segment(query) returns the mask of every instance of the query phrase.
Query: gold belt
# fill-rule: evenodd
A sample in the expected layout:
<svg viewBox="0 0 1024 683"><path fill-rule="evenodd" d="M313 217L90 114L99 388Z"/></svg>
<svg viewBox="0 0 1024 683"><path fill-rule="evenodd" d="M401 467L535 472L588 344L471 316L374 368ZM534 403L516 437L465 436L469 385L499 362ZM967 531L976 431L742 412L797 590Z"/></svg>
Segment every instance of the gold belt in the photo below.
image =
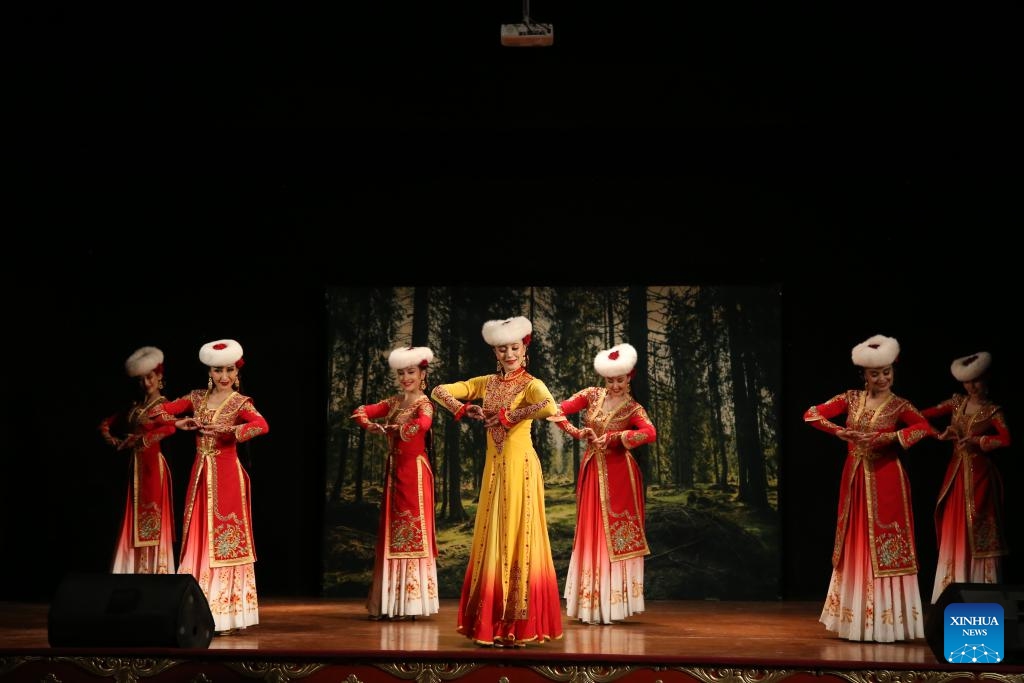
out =
<svg viewBox="0 0 1024 683"><path fill-rule="evenodd" d="M851 455L858 460L872 461L877 459L882 456L878 453L869 449L864 449L858 446L854 450Z"/></svg>

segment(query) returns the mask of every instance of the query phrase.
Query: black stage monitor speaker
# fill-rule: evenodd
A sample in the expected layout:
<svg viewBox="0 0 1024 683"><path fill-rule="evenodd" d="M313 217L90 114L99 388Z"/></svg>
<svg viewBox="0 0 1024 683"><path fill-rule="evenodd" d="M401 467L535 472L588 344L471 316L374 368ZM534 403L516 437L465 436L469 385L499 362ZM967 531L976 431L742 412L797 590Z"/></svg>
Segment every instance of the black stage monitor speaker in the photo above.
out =
<svg viewBox="0 0 1024 683"><path fill-rule="evenodd" d="M1024 661L1024 625L1021 621L1021 616L1024 612L1024 585L1013 585L978 583L953 583L945 588L934 605L929 605L925 621L925 635L931 651L940 662L947 662L944 650L944 616L946 607L953 603L990 603L1002 605L1004 613L1004 646L1005 652L1002 664L1018 664Z"/></svg>
<svg viewBox="0 0 1024 683"><path fill-rule="evenodd" d="M214 621L205 595L193 576L185 574L72 574L65 577L59 585L51 603L48 616L48 639L51 647L161 647L208 648L214 634Z"/></svg>

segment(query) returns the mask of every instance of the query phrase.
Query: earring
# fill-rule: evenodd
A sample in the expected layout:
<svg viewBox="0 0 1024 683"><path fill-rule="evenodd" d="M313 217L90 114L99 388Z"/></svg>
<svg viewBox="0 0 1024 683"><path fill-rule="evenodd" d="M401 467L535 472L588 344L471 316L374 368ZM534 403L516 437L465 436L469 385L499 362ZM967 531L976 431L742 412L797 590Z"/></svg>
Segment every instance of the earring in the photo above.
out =
<svg viewBox="0 0 1024 683"><path fill-rule="evenodd" d="M161 390L165 387L165 384L163 378L161 378L158 383L158 389L162 389Z"/></svg>
<svg viewBox="0 0 1024 683"><path fill-rule="evenodd" d="M233 390L237 391L239 389L240 385L239 380L236 378L232 385Z"/></svg>
<svg viewBox="0 0 1024 683"><path fill-rule="evenodd" d="M208 389L212 389L213 387L212 377L208 377Z"/></svg>
<svg viewBox="0 0 1024 683"><path fill-rule="evenodd" d="M500 361L496 361L496 371L499 375L503 374L503 370L502 365Z"/></svg>
<svg viewBox="0 0 1024 683"><path fill-rule="evenodd" d="M420 390L423 391L425 390L427 385L426 384L425 379L421 379L420 386Z"/></svg>
<svg viewBox="0 0 1024 683"><path fill-rule="evenodd" d="M528 354L525 354L523 358L522 365L524 369L528 366L529 358Z"/></svg>

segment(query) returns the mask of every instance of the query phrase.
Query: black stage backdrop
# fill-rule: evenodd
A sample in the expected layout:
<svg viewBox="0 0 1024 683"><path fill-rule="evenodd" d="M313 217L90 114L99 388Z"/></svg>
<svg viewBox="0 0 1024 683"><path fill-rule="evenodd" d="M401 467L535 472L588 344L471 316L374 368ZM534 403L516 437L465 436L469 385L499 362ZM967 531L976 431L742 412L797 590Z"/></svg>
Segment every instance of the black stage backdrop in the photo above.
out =
<svg viewBox="0 0 1024 683"><path fill-rule="evenodd" d="M127 460L106 447L96 431L100 420L132 397L122 360L140 344L158 344L166 353L167 395L175 397L206 382L197 348L209 339L235 337L245 348L244 387L270 422L270 432L241 449L252 476L257 585L264 596L315 596L321 594L324 472L329 375L325 296L330 287L444 285L778 285L781 297L782 359L778 501L781 524L781 599L823 599L829 577L842 444L802 424L804 409L860 382L850 362L850 347L876 333L895 336L902 345L895 390L919 406L939 402L959 388L948 373L951 359L979 350L991 350L998 366L994 397L1006 407L1012 429L1021 413L1013 380L1022 376L1015 335L1021 312L1010 287L1022 263L995 235L998 228L1022 223L1017 185L1008 178L935 180L922 174L866 180L587 176L468 179L453 176L375 175L356 181L285 174L174 177L125 173L91 175L79 156L73 173L31 177L19 190L27 210L11 225L24 239L5 244L3 276L5 305L0 516L0 600L47 600L66 572L108 570L124 500ZM949 452L947 444L925 441L902 458L913 484L922 594L930 595L936 552L931 513ZM191 439L175 434L164 449L172 464L178 522L192 456ZM1019 517L1010 515L1006 583L1024 581L1024 532ZM1023 480L1017 445L998 455L1011 499Z"/></svg>

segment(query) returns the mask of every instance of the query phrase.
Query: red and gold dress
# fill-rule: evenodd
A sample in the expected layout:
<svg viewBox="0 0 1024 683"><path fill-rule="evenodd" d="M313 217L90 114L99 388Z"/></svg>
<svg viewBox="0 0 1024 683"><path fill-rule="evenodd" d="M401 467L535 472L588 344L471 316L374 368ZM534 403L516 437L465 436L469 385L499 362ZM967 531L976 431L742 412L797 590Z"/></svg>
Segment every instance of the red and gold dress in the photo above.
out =
<svg viewBox="0 0 1024 683"><path fill-rule="evenodd" d="M630 397L620 406L609 412L604 411L606 388L588 387L560 404L558 416L552 419L563 430L579 440L582 432L563 416L585 410L584 426L592 429L597 436L607 435L607 447L589 445L582 457L577 484L577 519L572 552L564 590L567 614L584 622L609 624L644 611L644 556L651 554L645 533L644 488L641 470L629 450L656 440L656 430L643 407Z"/></svg>
<svg viewBox="0 0 1024 683"><path fill-rule="evenodd" d="M193 390L183 398L163 404L164 419L170 421L183 414L191 414L202 423L231 427L232 432L209 436L196 432L196 451L185 504L182 542L178 573L193 575L205 593L214 619L216 632L242 628L259 623L254 564L256 560L251 523L250 480L238 457L236 445L268 432L268 424L248 396L234 392L217 408L207 407L210 389Z"/></svg>
<svg viewBox="0 0 1024 683"><path fill-rule="evenodd" d="M103 420L99 428L104 439L115 444L115 433L135 436L136 440L131 452L131 463L124 515L112 565L112 573L167 574L175 572L173 543L175 538L173 517L174 513L170 470L160 447L160 440L175 432L175 426L155 418L151 415L166 398L159 396L146 403L137 403L125 414L113 415Z"/></svg>
<svg viewBox="0 0 1024 683"><path fill-rule="evenodd" d="M372 582L367 606L370 616L391 618L434 614L439 611L434 495L434 481L425 442L432 425L434 407L429 398L424 395L407 408L401 408L403 396L397 395L380 402L356 408L351 417L364 429L377 428L374 419L384 418L384 424L397 425L399 429L387 432L388 452Z"/></svg>
<svg viewBox="0 0 1024 683"><path fill-rule="evenodd" d="M556 403L544 384L521 368L503 376L494 374L434 387L431 397L460 419L469 401L482 400L484 410L497 412L502 424L488 429L486 457L469 561L460 598L456 630L479 644L510 646L561 638L563 634L560 598L546 522L543 473L531 437L531 422L556 414Z"/></svg>
<svg viewBox="0 0 1024 683"><path fill-rule="evenodd" d="M910 484L899 458L900 452L935 432L930 424L909 401L892 394L877 408L867 408L868 392L861 390L850 390L806 411L803 417L813 427L832 434L844 428L829 419L846 413L846 429L875 433L875 439L868 445L847 444L848 452L842 474L836 531L832 558L833 572L820 621L843 638L856 641L890 642L924 637L923 612L917 573L919 569L916 549Z"/></svg>
<svg viewBox="0 0 1024 683"><path fill-rule="evenodd" d="M1010 433L1001 407L991 403L985 404L971 415L966 413L968 396L957 394L945 401L921 412L926 418L951 416L950 425L958 437L940 490L934 515L939 554L931 602L935 603L945 588L952 583L1001 583L1001 558L1009 552L1004 536L1003 513L1004 490L1002 476L988 452L1011 445ZM977 443L959 442L975 436Z"/></svg>

